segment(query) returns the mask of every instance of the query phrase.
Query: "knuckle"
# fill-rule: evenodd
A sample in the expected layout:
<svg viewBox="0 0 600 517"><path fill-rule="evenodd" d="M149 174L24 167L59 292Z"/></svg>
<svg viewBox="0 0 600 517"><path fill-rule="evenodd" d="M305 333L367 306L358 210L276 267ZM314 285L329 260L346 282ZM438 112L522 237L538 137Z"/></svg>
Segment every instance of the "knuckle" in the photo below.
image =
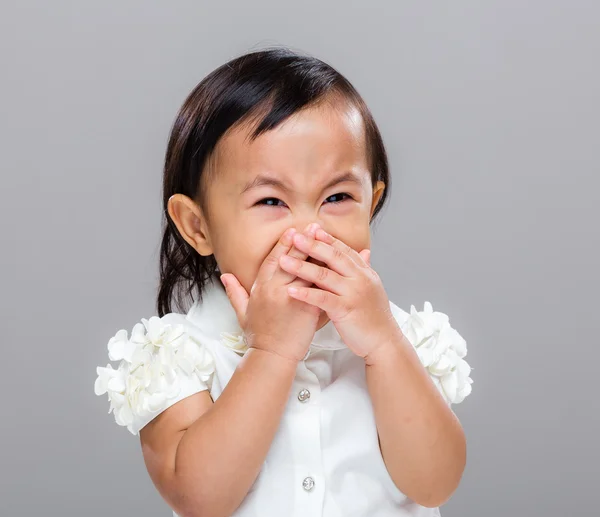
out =
<svg viewBox="0 0 600 517"><path fill-rule="evenodd" d="M371 268L365 268L366 273L366 277L369 283L369 284L374 285L380 282L380 278L377 272Z"/></svg>
<svg viewBox="0 0 600 517"><path fill-rule="evenodd" d="M317 296L319 302L322 303L326 303L327 299L327 293L324 291L320 291Z"/></svg>
<svg viewBox="0 0 600 517"><path fill-rule="evenodd" d="M265 260L265 263L269 266L273 266L278 265L279 260L277 255L275 254L269 254Z"/></svg>
<svg viewBox="0 0 600 517"><path fill-rule="evenodd" d="M364 282L364 281L359 283L357 289L355 290L356 296L359 299L364 297L367 296L371 288L371 282L369 281Z"/></svg>
<svg viewBox="0 0 600 517"><path fill-rule="evenodd" d="M329 274L329 270L323 267L319 267L318 270L317 275L317 279L320 281L324 281L328 278Z"/></svg>

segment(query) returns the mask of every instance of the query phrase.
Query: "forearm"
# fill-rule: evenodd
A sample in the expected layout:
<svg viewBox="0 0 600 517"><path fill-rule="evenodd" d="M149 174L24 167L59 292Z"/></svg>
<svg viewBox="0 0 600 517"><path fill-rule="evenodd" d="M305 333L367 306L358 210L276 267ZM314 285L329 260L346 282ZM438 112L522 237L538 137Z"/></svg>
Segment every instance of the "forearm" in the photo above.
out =
<svg viewBox="0 0 600 517"><path fill-rule="evenodd" d="M388 471L398 488L410 498L425 506L435 507L446 501L457 487L463 472L466 460L466 447L464 434L461 425L430 378L409 341L401 334L395 341L382 345L371 355L366 363L366 376L369 392L373 403L382 454Z"/></svg>
<svg viewBox="0 0 600 517"><path fill-rule="evenodd" d="M228 516L239 506L259 473L280 422L295 375L297 363L268 352L250 348L225 388L212 407L187 429L178 447L175 462L175 475L182 494L189 494L189 507L203 510L193 515Z"/></svg>

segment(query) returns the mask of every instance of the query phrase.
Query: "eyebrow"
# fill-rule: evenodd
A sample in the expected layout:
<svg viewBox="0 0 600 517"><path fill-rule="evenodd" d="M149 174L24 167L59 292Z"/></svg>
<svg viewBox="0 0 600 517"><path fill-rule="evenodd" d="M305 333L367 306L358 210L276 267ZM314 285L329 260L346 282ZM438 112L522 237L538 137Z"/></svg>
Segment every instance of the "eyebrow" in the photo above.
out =
<svg viewBox="0 0 600 517"><path fill-rule="evenodd" d="M293 190L283 181L274 177L260 174L245 185L241 192L242 194L256 188L263 186L272 186L280 189L288 193ZM363 185L363 181L359 176L352 172L348 171L334 178L323 187L324 191L338 184L345 182L351 182L361 186Z"/></svg>

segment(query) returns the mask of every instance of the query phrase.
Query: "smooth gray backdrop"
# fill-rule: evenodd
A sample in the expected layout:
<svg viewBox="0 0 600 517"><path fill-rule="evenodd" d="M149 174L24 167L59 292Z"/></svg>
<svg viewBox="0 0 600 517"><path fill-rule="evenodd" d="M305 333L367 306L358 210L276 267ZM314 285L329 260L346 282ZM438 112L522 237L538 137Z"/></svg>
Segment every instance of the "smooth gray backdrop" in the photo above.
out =
<svg viewBox="0 0 600 517"><path fill-rule="evenodd" d="M184 97L212 69L243 52L273 44L288 45L327 60L351 80L364 97L378 121L389 152L393 177L391 202L374 232L373 265L382 275L390 298L406 310L429 299L467 339L474 380L472 395L456 408L468 438L468 464L460 488L442 511L444 517L475 517L600 515L597 503L600 459L598 402L599 292L600 3L592 1L516 0L437 2L309 2L89 1L2 1L0 12L0 95L2 282L0 516L170 516L170 511L148 478L137 438L115 424L106 398L93 395L96 365L107 365L106 341L117 331L153 314L160 226L161 168L169 129Z"/></svg>

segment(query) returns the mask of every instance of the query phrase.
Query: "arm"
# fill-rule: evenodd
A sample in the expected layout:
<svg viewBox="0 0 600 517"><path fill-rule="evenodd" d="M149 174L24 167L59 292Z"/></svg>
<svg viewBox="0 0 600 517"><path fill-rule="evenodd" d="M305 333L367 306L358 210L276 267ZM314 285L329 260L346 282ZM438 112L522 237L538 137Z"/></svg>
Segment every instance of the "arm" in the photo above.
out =
<svg viewBox="0 0 600 517"><path fill-rule="evenodd" d="M212 516L210 517L229 516L240 504L258 475L280 422L295 375L297 362L269 352L250 347L221 395L214 403L206 390L185 399L167 409L140 431L144 459L151 478L161 495L181 517Z"/></svg>
<svg viewBox="0 0 600 517"><path fill-rule="evenodd" d="M397 340L380 345L366 359L366 376L369 392L373 403L382 454L387 468L397 487L409 497L424 506L435 507L445 502L451 495L458 485L466 463L466 445L462 427L423 367L410 342L401 334Z"/></svg>
<svg viewBox="0 0 600 517"><path fill-rule="evenodd" d="M319 228L312 239L296 235L294 245L311 257L322 262L324 266L300 260L282 261L282 267L299 278L313 283L315 287L302 287L288 293L295 298L326 311L346 345L357 355L365 359L368 389L373 403L382 452L386 466L396 485L409 497L424 506L436 507L447 499L457 486L465 466L466 448L464 435L460 424L421 363L419 352L429 368L433 368L446 395L450 392L449 401L461 400L470 393L469 365L462 359L466 354L466 344L460 335L450 327L447 315L433 311L431 304L426 302L424 313L418 313L412 306L408 327L412 340L404 336L379 276L370 266L370 250L358 251ZM443 377L443 371L451 366L453 370ZM416 353L411 341L420 349Z"/></svg>

